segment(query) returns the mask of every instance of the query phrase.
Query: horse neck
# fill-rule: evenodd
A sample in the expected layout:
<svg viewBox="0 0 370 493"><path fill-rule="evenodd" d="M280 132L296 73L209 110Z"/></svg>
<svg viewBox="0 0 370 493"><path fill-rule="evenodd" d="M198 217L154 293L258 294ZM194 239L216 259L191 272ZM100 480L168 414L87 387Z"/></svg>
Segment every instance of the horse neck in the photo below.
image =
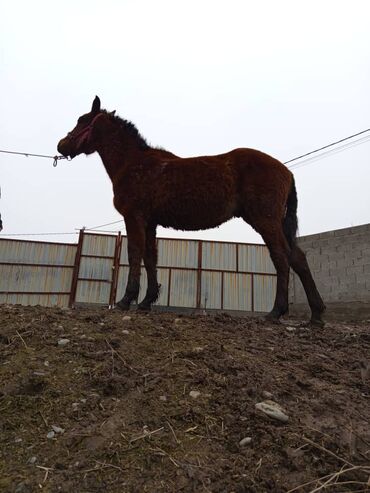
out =
<svg viewBox="0 0 370 493"><path fill-rule="evenodd" d="M102 160L107 172L113 183L119 177L125 174L132 163L137 162L137 156L143 152L138 143L130 136L123 136L117 133L116 135L111 135L104 139L102 141L99 145L97 150Z"/></svg>

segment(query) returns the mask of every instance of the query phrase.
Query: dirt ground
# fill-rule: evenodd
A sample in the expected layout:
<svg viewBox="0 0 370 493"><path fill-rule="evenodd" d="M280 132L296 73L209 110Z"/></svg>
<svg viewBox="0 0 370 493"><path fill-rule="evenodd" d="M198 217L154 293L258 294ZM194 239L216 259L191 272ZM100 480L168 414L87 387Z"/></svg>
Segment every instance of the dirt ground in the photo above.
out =
<svg viewBox="0 0 370 493"><path fill-rule="evenodd" d="M311 329L292 319L275 326L258 319L231 317L225 314L205 316L181 316L171 313L140 314L133 311L126 314L101 308L72 310L55 308L0 306L0 491L8 493L51 492L75 493L190 492L234 493L271 492L357 492L370 490L370 321L359 323L328 323L324 329ZM289 420L280 421L256 408L256 404L266 400L278 403Z"/></svg>

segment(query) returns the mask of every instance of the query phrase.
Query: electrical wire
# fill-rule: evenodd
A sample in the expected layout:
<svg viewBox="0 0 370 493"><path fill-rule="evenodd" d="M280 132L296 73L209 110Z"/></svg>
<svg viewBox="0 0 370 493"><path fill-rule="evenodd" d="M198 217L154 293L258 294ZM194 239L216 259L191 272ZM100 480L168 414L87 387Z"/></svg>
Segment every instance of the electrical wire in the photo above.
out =
<svg viewBox="0 0 370 493"><path fill-rule="evenodd" d="M370 132L370 128L368 129L367 129L334 142L314 150L294 158L284 162L283 164L287 165L288 164L294 161L296 161L312 154L316 153L320 151L336 145L365 133Z"/></svg>
<svg viewBox="0 0 370 493"><path fill-rule="evenodd" d="M119 224L117 223L123 222L123 219L104 224L101 225L88 228L83 228L87 231L92 231L98 229L102 227L109 226L115 224Z"/></svg>
<svg viewBox="0 0 370 493"><path fill-rule="evenodd" d="M348 142L347 141L364 134L370 132L370 128L369 128L319 148L284 162L284 165L300 160L306 157L308 158L306 159L287 167L290 169L298 169L333 154L339 153L367 142L370 140L370 135L361 138L354 141ZM37 157L54 159L53 166L57 166L57 161L61 159L69 159L62 156L55 156L40 154L28 153L5 150L0 150L0 153L4 153L16 155L22 155L26 157ZM48 233L14 233L0 234L0 237L17 236L41 236L64 235L75 235L79 232ZM81 228L87 231L94 231L104 227L123 222L123 219L88 228ZM331 148L345 142L347 143L333 149ZM326 151L316 156L311 156L321 151Z"/></svg>
<svg viewBox="0 0 370 493"><path fill-rule="evenodd" d="M49 233L12 233L0 234L0 237L17 236L43 236L62 235L76 235L79 233L75 232L53 232Z"/></svg>
<svg viewBox="0 0 370 493"><path fill-rule="evenodd" d="M365 143L370 140L370 135L363 137L354 141L349 142L333 149L328 150L319 154L319 155L309 157L290 166L287 167L290 169L298 169L312 163L325 158L332 155L339 153L351 148Z"/></svg>

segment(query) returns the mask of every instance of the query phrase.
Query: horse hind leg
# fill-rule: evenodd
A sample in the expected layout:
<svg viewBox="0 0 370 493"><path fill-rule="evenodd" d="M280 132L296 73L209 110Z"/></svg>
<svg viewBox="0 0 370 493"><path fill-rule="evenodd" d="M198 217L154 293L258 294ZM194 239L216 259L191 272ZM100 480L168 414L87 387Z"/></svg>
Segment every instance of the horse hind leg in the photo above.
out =
<svg viewBox="0 0 370 493"><path fill-rule="evenodd" d="M264 220L262 224L257 223L251 224L254 228L262 237L268 249L277 274L277 284L275 301L272 309L266 318L272 321L278 321L280 317L288 311L288 298L289 268L289 261L290 249L282 228L281 220L270 218L269 221Z"/></svg>
<svg viewBox="0 0 370 493"><path fill-rule="evenodd" d="M295 240L292 245L290 259L290 264L294 271L296 272L300 279L304 288L311 310L311 324L317 326L323 326L324 324L322 317L325 310L325 306L316 286L309 267L306 256L302 250L296 245Z"/></svg>

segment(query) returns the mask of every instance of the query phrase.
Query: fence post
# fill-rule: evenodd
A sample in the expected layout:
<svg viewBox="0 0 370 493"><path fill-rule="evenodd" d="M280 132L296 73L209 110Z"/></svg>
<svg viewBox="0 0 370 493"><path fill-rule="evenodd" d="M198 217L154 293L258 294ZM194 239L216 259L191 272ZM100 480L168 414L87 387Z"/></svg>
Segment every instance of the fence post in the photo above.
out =
<svg viewBox="0 0 370 493"><path fill-rule="evenodd" d="M114 254L114 259L112 269L112 279L110 295L109 300L109 306L111 309L115 303L117 288L118 278L119 274L120 262L122 243L122 238L120 230L119 232L116 241L115 249Z"/></svg>
<svg viewBox="0 0 370 493"><path fill-rule="evenodd" d="M196 308L199 309L201 308L201 293L202 285L201 287L202 269L202 248L203 244L202 240L198 240L198 256L197 277L197 282L196 303Z"/></svg>
<svg viewBox="0 0 370 493"><path fill-rule="evenodd" d="M73 309L74 305L76 296L77 285L82 251L84 233L84 229L81 229L79 233L79 238L77 246L72 278L71 290L69 300L69 307Z"/></svg>

